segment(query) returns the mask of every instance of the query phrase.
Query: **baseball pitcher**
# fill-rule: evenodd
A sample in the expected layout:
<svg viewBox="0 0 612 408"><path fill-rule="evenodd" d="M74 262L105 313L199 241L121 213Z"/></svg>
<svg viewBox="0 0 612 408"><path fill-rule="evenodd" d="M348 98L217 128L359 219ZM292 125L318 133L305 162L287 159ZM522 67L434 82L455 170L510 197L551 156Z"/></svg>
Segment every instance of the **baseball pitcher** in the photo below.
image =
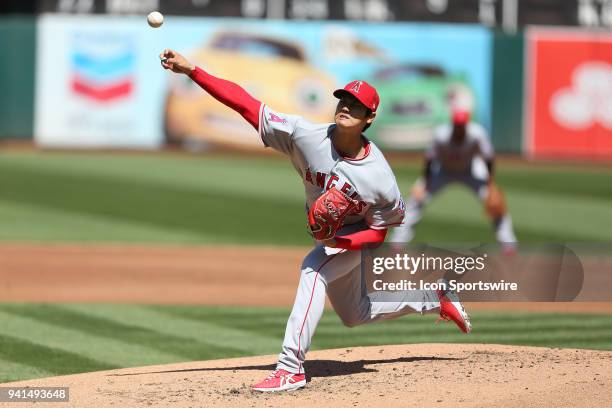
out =
<svg viewBox="0 0 612 408"><path fill-rule="evenodd" d="M187 75L214 98L242 115L258 132L263 145L287 155L304 184L309 231L317 241L317 246L303 259L299 284L292 311L287 323L284 340L276 369L264 380L251 387L258 391L280 391L300 388L307 384L303 364L317 325L322 315L327 291L334 308L346 325L352 326L395 317L415 311L422 312L438 310L442 318L454 321L466 334L471 328L469 317L454 292L423 291L421 302L374 302L362 292L360 268L360 249L364 243L379 243L384 241L388 228L400 224L404 216L404 205L393 173L382 152L362 134L374 121L380 98L375 89L363 81L353 81L332 93L338 100L333 123L313 124L298 116L277 112L254 98L236 84L216 77L193 65L174 50L165 50L160 56L163 68ZM342 287L334 289L334 282L341 282Z"/></svg>

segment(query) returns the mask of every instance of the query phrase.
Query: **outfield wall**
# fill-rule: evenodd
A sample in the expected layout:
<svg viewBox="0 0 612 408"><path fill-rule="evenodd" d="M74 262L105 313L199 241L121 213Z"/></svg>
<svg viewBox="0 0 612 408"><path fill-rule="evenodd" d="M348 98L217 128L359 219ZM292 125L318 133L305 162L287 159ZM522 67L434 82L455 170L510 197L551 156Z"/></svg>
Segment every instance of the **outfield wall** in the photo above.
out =
<svg viewBox="0 0 612 408"><path fill-rule="evenodd" d="M2 89L2 97L0 101L0 139L9 138L30 139L33 134L33 124L35 54L36 21L34 17L0 17L0 48L3 54L3 62L0 66L0 89Z"/></svg>
<svg viewBox="0 0 612 408"><path fill-rule="evenodd" d="M532 29L513 35L475 25L427 23L376 23L260 20L168 16L165 25L155 31L147 26L141 16L86 16L43 14L38 19L17 17L0 19L0 40L12 63L0 67L0 82L5 93L0 111L0 138L35 138L39 147L126 148L158 148L170 142L200 149L221 145L232 148L260 148L252 129L236 114L226 109L184 78L160 70L156 56L163 47L176 48L213 73L242 84L251 93L277 110L299 114L313 121L329 121L334 103L327 92L356 77L372 82L381 92L382 104L376 124L367 134L386 150L420 150L428 143L433 126L448 120L451 104L470 107L476 119L488 129L497 152L521 153L534 158L612 160L612 115L609 101L612 97L612 33L569 29L544 30ZM556 98L578 80L598 92L581 92L580 99ZM548 46L550 52L531 52Z"/></svg>
<svg viewBox="0 0 612 408"><path fill-rule="evenodd" d="M497 151L509 153L521 153L522 146L523 100L523 53L524 39L523 34L509 35L497 30L494 34L493 56L492 101L492 124L491 139Z"/></svg>

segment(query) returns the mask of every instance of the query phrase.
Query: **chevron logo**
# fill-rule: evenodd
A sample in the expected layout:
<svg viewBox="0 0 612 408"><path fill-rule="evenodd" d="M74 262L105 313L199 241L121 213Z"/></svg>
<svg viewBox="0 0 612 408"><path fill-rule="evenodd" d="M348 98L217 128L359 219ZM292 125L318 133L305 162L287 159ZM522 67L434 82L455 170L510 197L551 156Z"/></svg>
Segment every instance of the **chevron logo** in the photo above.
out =
<svg viewBox="0 0 612 408"><path fill-rule="evenodd" d="M135 64L135 55L129 39L122 37L114 36L106 37L98 35L76 35L71 56L71 63L72 73L70 83L70 87L73 93L100 103L107 103L130 96L134 89L133 73Z"/></svg>

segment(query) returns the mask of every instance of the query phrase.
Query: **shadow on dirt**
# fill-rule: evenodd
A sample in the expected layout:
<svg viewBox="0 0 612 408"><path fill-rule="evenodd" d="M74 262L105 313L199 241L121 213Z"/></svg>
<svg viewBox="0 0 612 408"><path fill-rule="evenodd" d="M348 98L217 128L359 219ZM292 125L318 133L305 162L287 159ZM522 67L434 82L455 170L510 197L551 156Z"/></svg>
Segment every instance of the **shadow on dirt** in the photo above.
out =
<svg viewBox="0 0 612 408"><path fill-rule="evenodd" d="M438 361L463 360L460 358L452 358L431 356L429 357L405 357L390 359L368 360L360 360L347 362L334 360L313 360L305 362L304 366L306 372L309 377L331 377L378 371L377 369L367 367L368 365L381 364L410 363L422 361ZM267 364L265 365L253 365L222 367L198 368L175 370L134 373L114 374L108 376L128 376L167 373L218 371L259 370L275 370L276 364Z"/></svg>

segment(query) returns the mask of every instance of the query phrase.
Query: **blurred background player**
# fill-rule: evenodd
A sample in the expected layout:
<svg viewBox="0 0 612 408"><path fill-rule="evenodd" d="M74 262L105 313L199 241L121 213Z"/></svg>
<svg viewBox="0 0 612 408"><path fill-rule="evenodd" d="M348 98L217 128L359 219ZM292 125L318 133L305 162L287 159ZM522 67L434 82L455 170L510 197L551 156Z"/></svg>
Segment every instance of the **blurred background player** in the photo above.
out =
<svg viewBox="0 0 612 408"><path fill-rule="evenodd" d="M410 242L414 236L414 227L420 221L424 207L435 194L451 183L461 183L477 194L485 207L485 211L493 223L496 239L502 246L503 253L510 255L515 253L517 240L513 228L511 218L506 209L505 200L500 188L496 185L494 175L494 152L486 130L480 125L470 120L470 112L463 109L455 109L452 114L451 123L435 127L433 140L425 155L425 166L423 176L416 181L411 191L402 225L393 231L391 242Z"/></svg>

